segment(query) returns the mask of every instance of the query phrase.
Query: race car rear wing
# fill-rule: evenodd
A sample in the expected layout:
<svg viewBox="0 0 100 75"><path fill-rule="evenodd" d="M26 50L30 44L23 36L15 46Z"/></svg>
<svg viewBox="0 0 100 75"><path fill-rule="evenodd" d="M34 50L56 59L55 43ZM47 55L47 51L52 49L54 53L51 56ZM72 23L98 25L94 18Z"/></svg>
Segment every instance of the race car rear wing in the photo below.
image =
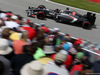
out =
<svg viewBox="0 0 100 75"><path fill-rule="evenodd" d="M87 12L87 19L91 24L92 25L96 24L95 23L96 18L96 14L89 12Z"/></svg>

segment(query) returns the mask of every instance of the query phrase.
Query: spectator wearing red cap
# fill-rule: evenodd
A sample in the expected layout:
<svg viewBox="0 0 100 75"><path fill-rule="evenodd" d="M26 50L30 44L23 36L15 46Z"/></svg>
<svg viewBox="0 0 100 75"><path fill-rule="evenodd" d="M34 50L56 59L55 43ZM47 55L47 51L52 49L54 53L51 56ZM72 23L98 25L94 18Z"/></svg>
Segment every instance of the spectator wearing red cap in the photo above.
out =
<svg viewBox="0 0 100 75"><path fill-rule="evenodd" d="M80 38L76 39L76 41L74 43L74 45L78 45L82 43L82 39Z"/></svg>
<svg viewBox="0 0 100 75"><path fill-rule="evenodd" d="M8 12L6 14L7 16L11 16L14 15Z"/></svg>

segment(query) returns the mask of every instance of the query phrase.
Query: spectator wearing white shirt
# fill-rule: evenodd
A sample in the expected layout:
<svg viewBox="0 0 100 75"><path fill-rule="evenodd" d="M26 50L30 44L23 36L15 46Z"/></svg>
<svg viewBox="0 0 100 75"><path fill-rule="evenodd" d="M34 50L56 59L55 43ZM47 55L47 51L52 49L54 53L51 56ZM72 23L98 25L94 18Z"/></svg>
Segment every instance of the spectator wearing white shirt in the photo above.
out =
<svg viewBox="0 0 100 75"><path fill-rule="evenodd" d="M5 21L5 25L10 28L13 29L14 29L18 30L20 25L16 23L16 20L19 18L17 16L13 15L12 15L10 19L7 21Z"/></svg>

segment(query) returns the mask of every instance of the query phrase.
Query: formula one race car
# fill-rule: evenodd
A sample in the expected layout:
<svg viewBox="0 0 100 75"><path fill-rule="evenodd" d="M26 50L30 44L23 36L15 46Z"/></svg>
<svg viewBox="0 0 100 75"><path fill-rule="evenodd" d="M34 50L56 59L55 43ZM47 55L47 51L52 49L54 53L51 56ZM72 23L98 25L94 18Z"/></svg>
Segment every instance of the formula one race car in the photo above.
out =
<svg viewBox="0 0 100 75"><path fill-rule="evenodd" d="M82 27L86 29L90 29L93 24L94 26L96 18L96 14L89 12L86 13L88 14L82 15L80 14L75 11L71 10L68 9L70 8L66 8L66 10L56 9L55 10L51 9L45 9L47 8L43 5L40 5L36 8L32 7L28 7L27 11L26 9L27 15L29 17L33 17L37 16L37 18L43 20L44 18L48 18L48 17L53 19L57 22L61 22L72 23L79 23Z"/></svg>

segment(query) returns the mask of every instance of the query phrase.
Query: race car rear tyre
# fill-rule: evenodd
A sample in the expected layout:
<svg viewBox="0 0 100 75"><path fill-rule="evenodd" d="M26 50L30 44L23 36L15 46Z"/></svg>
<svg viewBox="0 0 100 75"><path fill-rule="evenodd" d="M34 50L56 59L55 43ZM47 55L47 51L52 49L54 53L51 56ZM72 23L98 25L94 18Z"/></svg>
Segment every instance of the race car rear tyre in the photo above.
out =
<svg viewBox="0 0 100 75"><path fill-rule="evenodd" d="M38 12L37 14L37 18L43 20L45 17L45 13L41 12Z"/></svg>
<svg viewBox="0 0 100 75"><path fill-rule="evenodd" d="M85 29L90 29L91 27L91 26L90 22L86 21L85 20L82 24L82 27Z"/></svg>
<svg viewBox="0 0 100 75"><path fill-rule="evenodd" d="M47 8L43 5L39 5L38 8L42 9L46 9Z"/></svg>

